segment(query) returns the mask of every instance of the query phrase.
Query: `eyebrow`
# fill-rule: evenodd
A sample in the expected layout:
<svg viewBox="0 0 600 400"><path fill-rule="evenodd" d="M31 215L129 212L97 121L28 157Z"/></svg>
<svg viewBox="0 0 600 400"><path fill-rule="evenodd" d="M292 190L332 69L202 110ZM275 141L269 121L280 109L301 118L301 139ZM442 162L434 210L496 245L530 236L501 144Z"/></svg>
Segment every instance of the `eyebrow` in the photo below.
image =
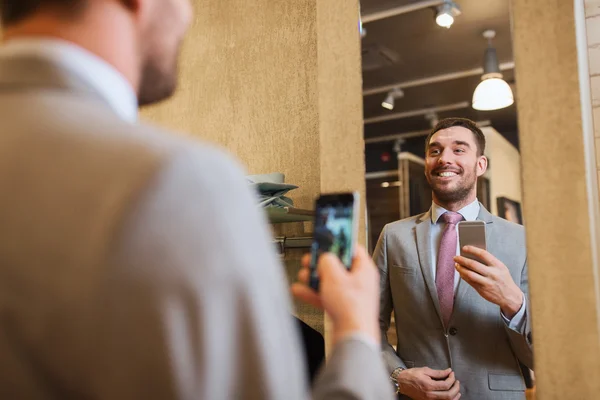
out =
<svg viewBox="0 0 600 400"><path fill-rule="evenodd" d="M455 141L454 140L453 145L460 145L465 146L469 148L471 148L470 144L468 142L462 141ZM434 147L442 147L442 145L438 142L433 142L429 144L429 148Z"/></svg>
<svg viewBox="0 0 600 400"><path fill-rule="evenodd" d="M453 145L454 144L457 145L461 145L465 146L469 148L471 147L469 143L464 141L454 141Z"/></svg>

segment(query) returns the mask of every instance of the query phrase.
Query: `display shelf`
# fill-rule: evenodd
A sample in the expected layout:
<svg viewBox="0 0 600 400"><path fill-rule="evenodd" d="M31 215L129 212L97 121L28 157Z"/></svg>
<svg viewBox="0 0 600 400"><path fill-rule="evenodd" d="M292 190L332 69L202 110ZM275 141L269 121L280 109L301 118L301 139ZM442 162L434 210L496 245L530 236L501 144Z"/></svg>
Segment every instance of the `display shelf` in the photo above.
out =
<svg viewBox="0 0 600 400"><path fill-rule="evenodd" d="M275 224L281 223L313 221L314 211L288 207L284 208L268 207L265 209L268 216L269 222Z"/></svg>

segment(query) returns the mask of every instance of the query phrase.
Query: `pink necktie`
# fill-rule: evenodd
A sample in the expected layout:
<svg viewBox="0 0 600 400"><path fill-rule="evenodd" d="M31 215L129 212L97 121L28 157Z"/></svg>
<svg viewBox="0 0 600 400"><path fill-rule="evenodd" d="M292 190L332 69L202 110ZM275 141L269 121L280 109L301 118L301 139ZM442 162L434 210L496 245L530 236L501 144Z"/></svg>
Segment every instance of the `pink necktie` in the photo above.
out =
<svg viewBox="0 0 600 400"><path fill-rule="evenodd" d="M441 239L437 262L436 285L440 307L444 324L447 328L453 310L455 265L454 258L456 256L457 240L456 224L463 219L461 214L453 212L446 212L440 217L446 224Z"/></svg>

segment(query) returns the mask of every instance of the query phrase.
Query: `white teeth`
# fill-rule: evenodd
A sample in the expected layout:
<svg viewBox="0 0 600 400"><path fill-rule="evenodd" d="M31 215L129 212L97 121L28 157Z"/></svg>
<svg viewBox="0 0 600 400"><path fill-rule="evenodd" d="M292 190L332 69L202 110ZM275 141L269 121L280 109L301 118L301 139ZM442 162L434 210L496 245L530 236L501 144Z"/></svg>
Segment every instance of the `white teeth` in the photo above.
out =
<svg viewBox="0 0 600 400"><path fill-rule="evenodd" d="M458 175L454 172L441 172L439 175L439 176L444 177L452 177Z"/></svg>

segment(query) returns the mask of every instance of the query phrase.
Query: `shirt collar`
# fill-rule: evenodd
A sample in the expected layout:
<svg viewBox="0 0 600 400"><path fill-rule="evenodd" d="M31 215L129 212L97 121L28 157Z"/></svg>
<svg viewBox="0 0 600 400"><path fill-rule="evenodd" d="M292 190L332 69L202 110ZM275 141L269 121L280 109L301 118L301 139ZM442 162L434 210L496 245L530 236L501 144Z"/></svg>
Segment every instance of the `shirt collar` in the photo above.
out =
<svg viewBox="0 0 600 400"><path fill-rule="evenodd" d="M29 38L25 39L11 39L0 47L0 55L7 57L15 57L29 55L35 55L40 56L76 74L100 94L118 116L127 121L133 123L137 122L138 112L138 106L137 97L132 87L125 77L112 66L101 58L82 48L69 42L56 39L38 38Z"/></svg>
<svg viewBox="0 0 600 400"><path fill-rule="evenodd" d="M480 203L476 198L473 202L459 210L458 213L462 215L465 221L475 221L479 215L480 209ZM433 201L431 211L431 220L433 224L436 224L441 216L448 211L434 202Z"/></svg>

